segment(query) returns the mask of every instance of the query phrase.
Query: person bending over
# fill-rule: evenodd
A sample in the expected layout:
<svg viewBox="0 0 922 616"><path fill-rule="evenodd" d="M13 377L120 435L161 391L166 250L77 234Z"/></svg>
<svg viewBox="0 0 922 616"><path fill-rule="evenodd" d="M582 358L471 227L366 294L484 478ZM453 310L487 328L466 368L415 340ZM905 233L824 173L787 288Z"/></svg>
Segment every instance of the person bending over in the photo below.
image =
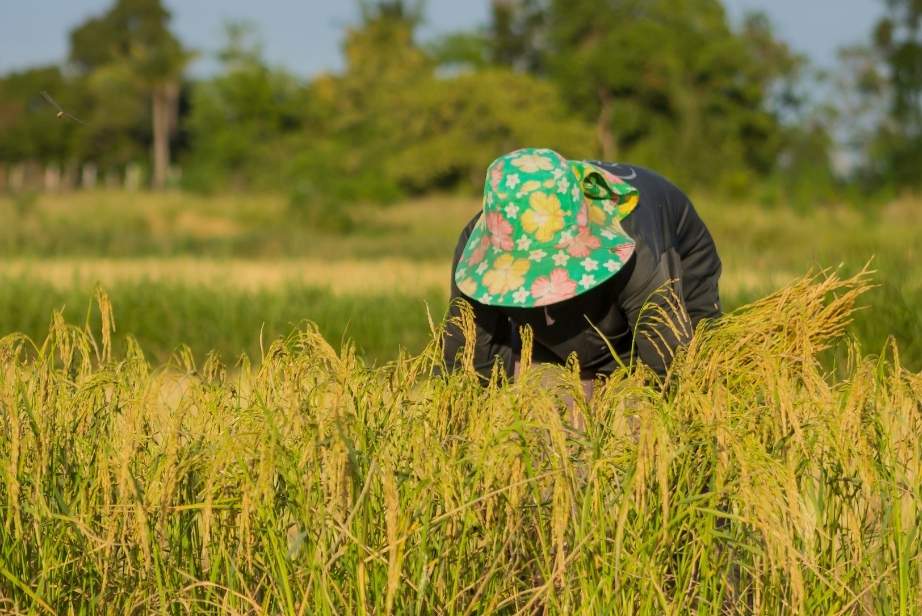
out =
<svg viewBox="0 0 922 616"><path fill-rule="evenodd" d="M448 370L459 369L465 339L453 317L460 316L459 298L467 301L473 309L476 332L473 360L475 370L486 379L497 360L509 377L514 376L521 351L519 328L527 324L533 331L533 361L562 364L575 352L584 381L610 373L638 358L663 377L679 347L687 343L699 321L721 315L718 285L722 265L711 235L685 194L662 176L639 166L592 161L568 160L553 150L528 148L502 155L488 167L482 209L462 230L452 264L451 301L445 335L444 355Z"/></svg>

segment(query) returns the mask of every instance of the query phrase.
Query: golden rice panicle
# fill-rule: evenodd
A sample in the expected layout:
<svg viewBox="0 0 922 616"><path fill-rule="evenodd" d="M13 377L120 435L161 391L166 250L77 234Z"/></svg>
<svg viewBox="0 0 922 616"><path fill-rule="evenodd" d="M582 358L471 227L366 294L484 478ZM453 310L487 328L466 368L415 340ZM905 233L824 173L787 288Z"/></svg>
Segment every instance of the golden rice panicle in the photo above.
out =
<svg viewBox="0 0 922 616"><path fill-rule="evenodd" d="M361 613L711 613L912 614L922 606L922 491L922 375L907 373L895 351L868 358L852 343L847 361L829 372L815 355L843 336L855 298L869 283L863 275L845 280L825 274L795 282L772 296L701 327L664 384L643 366L625 366L598 383L591 401L582 397L576 364L548 367L525 361L512 383L497 373L485 386L471 369L445 375L437 339L422 354L374 367L365 364L350 344L337 351L310 325L263 347L262 357L227 367L213 355L201 362L182 349L169 366L151 367L135 343L116 344L54 316L49 337L38 345L18 335L0 339L0 592L3 609L16 612ZM472 320L462 314L461 330L471 334Z"/></svg>

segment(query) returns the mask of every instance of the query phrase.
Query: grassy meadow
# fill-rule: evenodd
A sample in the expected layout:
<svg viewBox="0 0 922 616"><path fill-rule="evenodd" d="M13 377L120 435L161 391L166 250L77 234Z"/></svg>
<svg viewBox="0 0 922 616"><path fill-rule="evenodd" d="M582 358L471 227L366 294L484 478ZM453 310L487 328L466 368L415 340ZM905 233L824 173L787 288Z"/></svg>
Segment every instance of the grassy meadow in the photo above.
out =
<svg viewBox="0 0 922 616"><path fill-rule="evenodd" d="M909 200L866 211L833 207L804 213L697 199L726 265L721 289L731 315L699 333L663 384L642 368L617 372L585 400L575 366L540 368L524 356L522 378L508 384L498 375L484 388L471 370L443 375L437 328L446 303L449 261L458 231L478 205L471 199L448 197L333 213L294 211L277 197L160 195L98 192L0 200L0 317L0 612L67 614L125 613L330 614L922 614L922 335L918 203ZM859 273L871 258L873 273Z"/></svg>
<svg viewBox="0 0 922 616"><path fill-rule="evenodd" d="M98 282L112 297L119 326L115 335L116 349L124 350L125 334L132 334L152 360L163 362L184 344L200 359L212 349L231 362L244 352L255 358L264 345L309 320L337 347L346 339L354 341L363 357L380 362L395 358L400 347L418 353L430 338L427 311L437 322L447 303L450 260L459 230L480 206L474 198L435 197L387 206L310 211L279 197L244 195L197 196L180 193L153 194L99 191L87 193L0 198L0 219L11 221L0 229L0 332L21 331L38 340L47 333L51 311L62 308L69 322L83 322ZM916 241L922 234L917 201L906 200L860 210L835 206L802 213L748 203L730 203L701 196L695 201L715 237L725 266L721 286L725 307L733 310L812 270L841 266L842 273L857 272L871 260L876 286L861 301L873 309L857 312L852 330L868 352L881 352L888 336L896 337L908 366L922 370L922 317L917 309L922 299L922 256Z"/></svg>

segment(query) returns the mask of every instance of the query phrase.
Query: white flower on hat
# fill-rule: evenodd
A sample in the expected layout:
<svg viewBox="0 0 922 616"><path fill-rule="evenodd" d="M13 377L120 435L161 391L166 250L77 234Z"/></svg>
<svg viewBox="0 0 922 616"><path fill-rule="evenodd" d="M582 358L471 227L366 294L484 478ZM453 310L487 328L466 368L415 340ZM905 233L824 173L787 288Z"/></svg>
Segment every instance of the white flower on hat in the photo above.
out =
<svg viewBox="0 0 922 616"><path fill-rule="evenodd" d="M486 294L481 297L482 302L486 303L490 303L493 299L493 295L491 294Z"/></svg>
<svg viewBox="0 0 922 616"><path fill-rule="evenodd" d="M517 249L523 251L528 250L532 242L530 238L525 235L517 240L516 245Z"/></svg>
<svg viewBox="0 0 922 616"><path fill-rule="evenodd" d="M580 190L578 185L574 187L572 194L574 200L579 200L580 196Z"/></svg>
<svg viewBox="0 0 922 616"><path fill-rule="evenodd" d="M588 271L592 271L596 270L598 266L598 262L590 258L586 258L582 260L583 267Z"/></svg>
<svg viewBox="0 0 922 616"><path fill-rule="evenodd" d="M506 178L505 183L508 188L513 189L519 184L520 180L519 175L515 173L511 173Z"/></svg>
<svg viewBox="0 0 922 616"><path fill-rule="evenodd" d="M564 175L564 171L558 167L552 170L552 174L555 179L559 179Z"/></svg>
<svg viewBox="0 0 922 616"><path fill-rule="evenodd" d="M613 260L608 260L605 264L605 265L610 272L614 272L618 269L620 265L617 261Z"/></svg>
<svg viewBox="0 0 922 616"><path fill-rule="evenodd" d="M580 280L580 285L587 288L591 286L595 283L595 278L589 274L585 274Z"/></svg>
<svg viewBox="0 0 922 616"><path fill-rule="evenodd" d="M511 218L515 217L518 211L518 206L517 206L513 204L510 204L506 206L505 211L507 215Z"/></svg>
<svg viewBox="0 0 922 616"><path fill-rule="evenodd" d="M546 253L541 249L532 251L529 255L529 258L532 260L539 261L545 257Z"/></svg>
<svg viewBox="0 0 922 616"><path fill-rule="evenodd" d="M608 229L604 229L601 231L601 235L605 238L610 240L614 239L615 235L613 232Z"/></svg>
<svg viewBox="0 0 922 616"><path fill-rule="evenodd" d="M485 272L488 267L486 262L485 261L480 263L480 264L476 269L477 274L481 275Z"/></svg>
<svg viewBox="0 0 922 616"><path fill-rule="evenodd" d="M558 180L557 187L559 192L566 192L569 188L570 182L564 177Z"/></svg>
<svg viewBox="0 0 922 616"><path fill-rule="evenodd" d="M513 299L515 303L523 303L527 299L530 294L526 289L521 288L512 295Z"/></svg>
<svg viewBox="0 0 922 616"><path fill-rule="evenodd" d="M558 267L562 267L566 265L570 258L568 254L563 251L558 251L552 258L554 262Z"/></svg>

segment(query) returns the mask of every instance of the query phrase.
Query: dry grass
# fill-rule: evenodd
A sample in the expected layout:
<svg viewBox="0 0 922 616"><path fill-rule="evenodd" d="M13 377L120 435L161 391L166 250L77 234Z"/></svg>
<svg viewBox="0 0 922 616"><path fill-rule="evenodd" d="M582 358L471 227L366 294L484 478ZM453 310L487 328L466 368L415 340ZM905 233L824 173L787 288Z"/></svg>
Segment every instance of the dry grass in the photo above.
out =
<svg viewBox="0 0 922 616"><path fill-rule="evenodd" d="M0 197L0 215L13 222L0 230L0 245L6 235L11 251L0 270L28 273L58 285L71 284L74 271L80 280L109 282L141 278L162 279L173 277L195 283L220 280L245 288L269 288L292 281L324 287L338 293L429 288L448 289L448 264L460 229L479 207L478 199L442 196L419 199L390 206L353 206L347 211L357 226L352 234L340 236L292 221L283 197L267 195L224 195L204 197L182 193L151 194L101 191L41 196L28 213L17 214L9 197ZM909 197L863 212L848 208L827 208L801 214L781 208L766 208L751 204L722 202L699 196L698 209L714 234L725 265L723 288L728 295L764 293L780 287L811 268L835 266L843 262L858 269L873 257L882 279L913 289L922 289L922 259L917 240L922 230L918 219L919 199ZM34 250L39 257L33 261L20 256ZM419 275L421 285L403 283Z"/></svg>
<svg viewBox="0 0 922 616"><path fill-rule="evenodd" d="M314 259L246 260L235 259L152 258L148 259L101 259L9 260L0 264L0 276L29 278L49 283L59 288L90 287L97 282L109 287L123 282L152 281L165 281L178 284L209 285L247 290L270 290L289 285L300 285L326 289L336 294L357 295L375 295L386 293L422 295L434 289L448 290L450 262L427 263L395 258L385 258L374 260L347 259L331 261Z"/></svg>
<svg viewBox="0 0 922 616"><path fill-rule="evenodd" d="M327 261L316 259L249 260L241 259L173 258L107 259L103 258L33 259L11 259L0 262L0 278L21 277L48 283L60 289L92 287L96 282L108 287L124 282L157 281L196 285L212 285L247 290L270 290L291 285L300 285L326 289L338 295L376 295L384 293L397 293L413 296L422 296L437 288L447 296L449 291L450 261L419 261L386 257L378 259L342 259ZM788 272L757 271L738 264L726 268L721 280L721 289L732 295L775 289L793 280L797 276Z"/></svg>

